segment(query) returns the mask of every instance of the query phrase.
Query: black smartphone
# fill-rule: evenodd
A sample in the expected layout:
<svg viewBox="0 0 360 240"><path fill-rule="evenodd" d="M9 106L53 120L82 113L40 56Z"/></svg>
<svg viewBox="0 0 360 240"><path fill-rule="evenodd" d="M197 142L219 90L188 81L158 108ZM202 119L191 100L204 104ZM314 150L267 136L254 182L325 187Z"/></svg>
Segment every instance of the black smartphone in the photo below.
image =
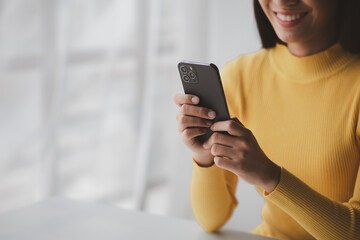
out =
<svg viewBox="0 0 360 240"><path fill-rule="evenodd" d="M224 92L223 89L220 76L219 71L216 65L211 63L203 63L188 61L182 61L178 64L178 68L183 86L185 94L192 94L198 96L200 99L198 106L206 107L215 111L216 112L216 116L213 122L226 120L230 119L229 113ZM211 136L213 132L209 128L206 134L199 136L198 139L200 142L204 142Z"/></svg>

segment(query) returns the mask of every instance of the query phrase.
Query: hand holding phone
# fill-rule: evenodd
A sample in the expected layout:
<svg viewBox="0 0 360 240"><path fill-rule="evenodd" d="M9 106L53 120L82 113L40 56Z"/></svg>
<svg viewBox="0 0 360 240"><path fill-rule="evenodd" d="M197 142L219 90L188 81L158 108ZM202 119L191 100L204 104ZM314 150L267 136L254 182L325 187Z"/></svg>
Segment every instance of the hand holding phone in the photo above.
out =
<svg viewBox="0 0 360 240"><path fill-rule="evenodd" d="M198 96L200 99L198 106L213 110L216 113L216 117L212 121L212 122L228 120L230 118L224 93L218 69L215 64L209 63L202 63L186 61L183 61L178 64L178 67L184 90L185 94L190 94ZM207 132L203 135L196 137L200 142L204 142L211 136L213 132L207 127Z"/></svg>
<svg viewBox="0 0 360 240"><path fill-rule="evenodd" d="M201 166L212 166L214 157L211 153L211 150L203 148L203 143L211 136L212 132L209 127L216 121L229 119L229 115L224 94L222 87L218 70L216 66L212 64L197 63L191 62L180 62L178 66L180 75L184 89L185 94L177 94L174 99L174 101L180 108L177 116L178 126L183 143L191 150L196 161Z"/></svg>

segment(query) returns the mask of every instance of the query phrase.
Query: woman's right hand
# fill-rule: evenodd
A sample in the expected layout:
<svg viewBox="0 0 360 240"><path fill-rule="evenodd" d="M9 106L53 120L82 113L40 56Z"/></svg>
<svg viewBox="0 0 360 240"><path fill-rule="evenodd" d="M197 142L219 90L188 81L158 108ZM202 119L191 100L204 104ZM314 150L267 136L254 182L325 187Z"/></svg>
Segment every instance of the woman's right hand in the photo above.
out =
<svg viewBox="0 0 360 240"><path fill-rule="evenodd" d="M198 96L187 94L183 94L179 93L174 97L174 101L180 108L178 113L176 117L178 124L178 129L180 133L182 141L189 149L193 151L193 155L196 162L201 166L206 167L210 166L214 163L212 153L211 155L210 149L206 149L203 147L203 143L199 142L196 137L205 134L212 123L211 119L215 119L215 112L209 109L202 107L196 106L200 100Z"/></svg>

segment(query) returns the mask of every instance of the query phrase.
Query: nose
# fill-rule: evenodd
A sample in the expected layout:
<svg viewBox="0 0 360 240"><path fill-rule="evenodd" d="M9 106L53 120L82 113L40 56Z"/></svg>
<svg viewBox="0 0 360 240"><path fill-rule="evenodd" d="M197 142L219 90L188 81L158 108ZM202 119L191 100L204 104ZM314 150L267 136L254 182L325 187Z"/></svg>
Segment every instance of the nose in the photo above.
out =
<svg viewBox="0 0 360 240"><path fill-rule="evenodd" d="M299 0L275 0L274 2L279 6L292 6L298 4Z"/></svg>

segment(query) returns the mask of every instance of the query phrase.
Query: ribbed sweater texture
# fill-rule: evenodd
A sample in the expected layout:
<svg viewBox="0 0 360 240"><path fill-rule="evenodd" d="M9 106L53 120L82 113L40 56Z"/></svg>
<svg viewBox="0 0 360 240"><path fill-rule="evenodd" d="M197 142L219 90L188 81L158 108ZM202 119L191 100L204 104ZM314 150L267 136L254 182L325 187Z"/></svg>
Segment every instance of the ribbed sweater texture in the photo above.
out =
<svg viewBox="0 0 360 240"><path fill-rule="evenodd" d="M298 58L292 55L286 46L280 45L270 49L263 49L255 53L241 56L227 64L222 71L221 76L230 114L237 117L254 135L265 154L282 169L279 183L275 190L269 194L257 187L265 199L262 214L263 222L253 230L253 233L281 239L360 239L360 101L360 55L346 53L338 43L324 51L307 57ZM198 222L208 231L216 231L227 222L237 204L235 194L238 178L235 174L220 168L215 165L207 168L198 166L194 158L190 198L194 214Z"/></svg>

